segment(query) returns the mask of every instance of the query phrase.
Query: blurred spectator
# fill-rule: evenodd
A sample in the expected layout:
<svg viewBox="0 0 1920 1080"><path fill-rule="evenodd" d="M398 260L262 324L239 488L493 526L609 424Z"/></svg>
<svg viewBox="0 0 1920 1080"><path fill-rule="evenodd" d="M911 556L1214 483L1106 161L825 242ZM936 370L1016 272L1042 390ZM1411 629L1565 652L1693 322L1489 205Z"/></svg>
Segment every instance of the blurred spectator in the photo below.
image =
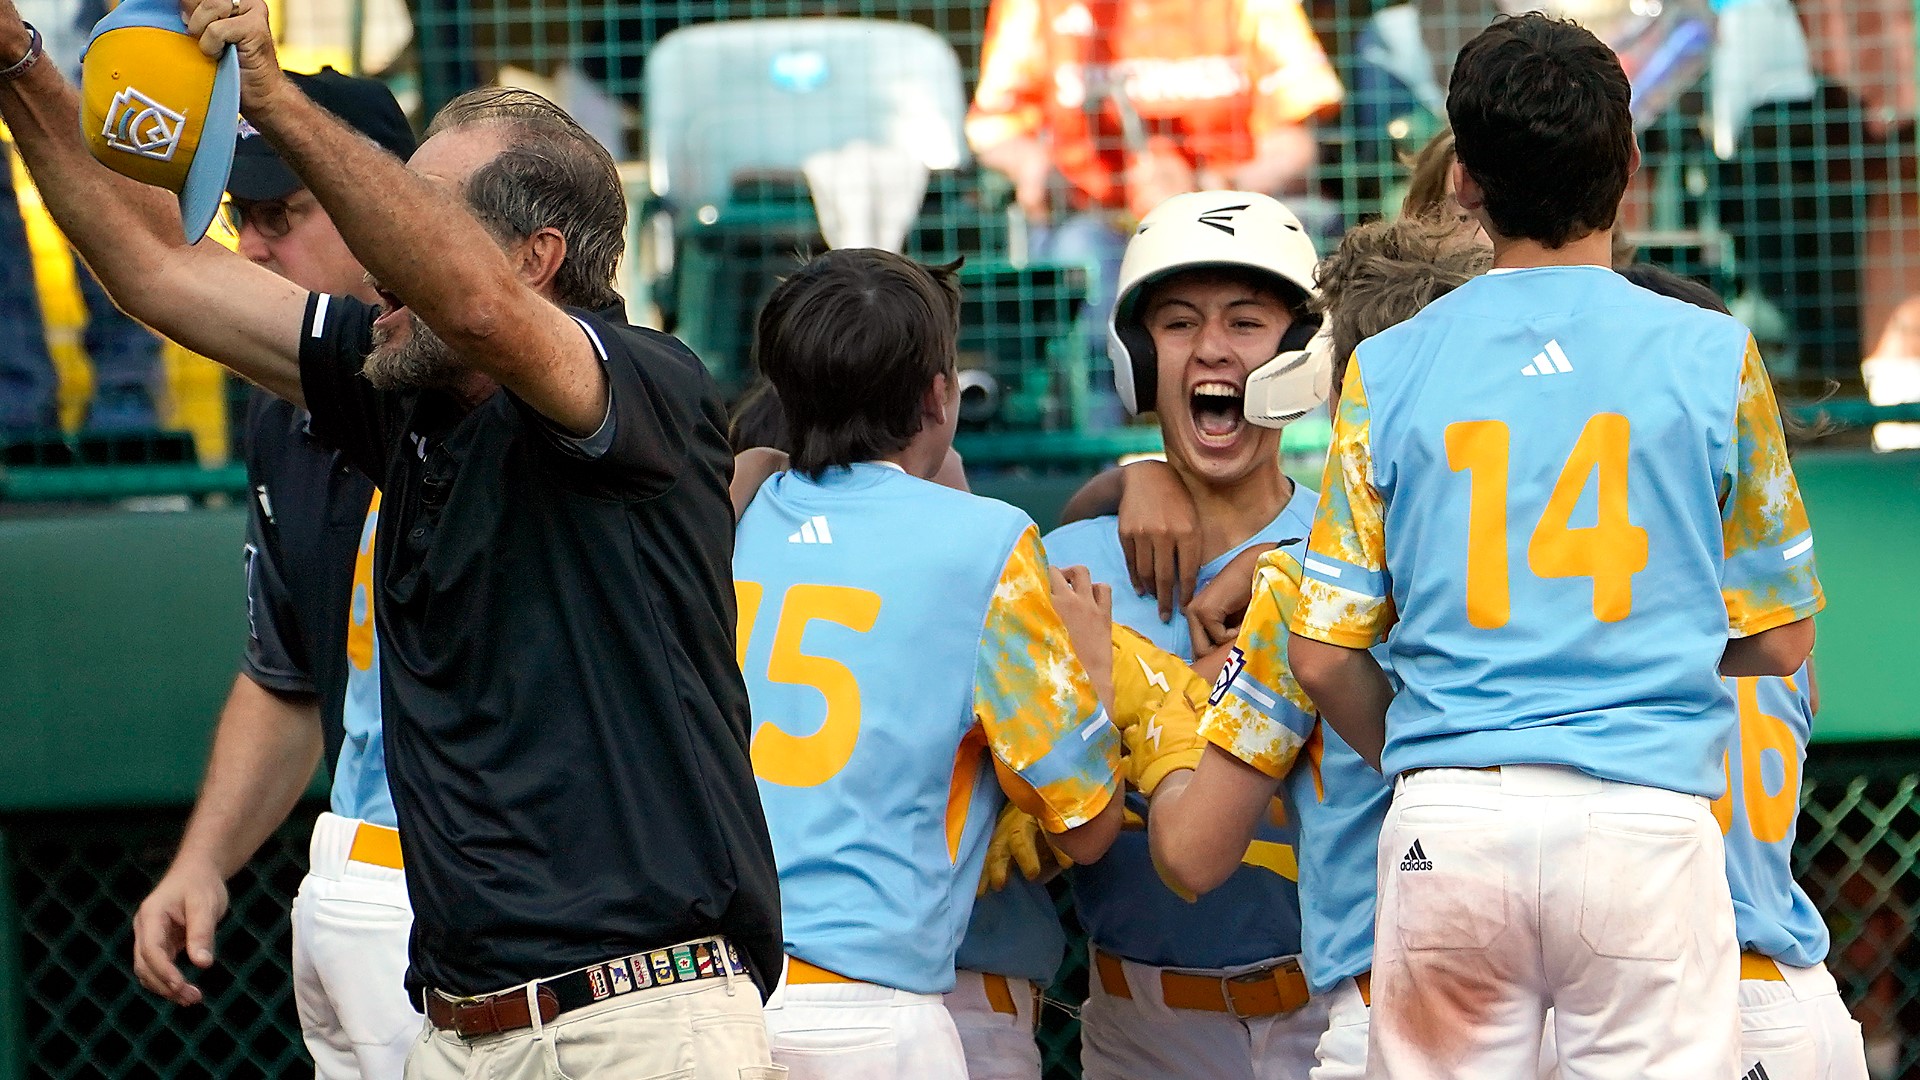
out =
<svg viewBox="0 0 1920 1080"><path fill-rule="evenodd" d="M1102 355L1115 282L1130 224L1168 196L1197 189L1235 189L1277 194L1299 191L1318 154L1310 121L1331 113L1341 102L1343 89L1297 0L995 0L990 8L975 99L967 121L967 138L983 164L1007 174L1030 225L1029 257L1089 267L1098 275L1082 319Z"/></svg>
<svg viewBox="0 0 1920 1080"><path fill-rule="evenodd" d="M0 283L0 434L57 428L57 380L44 333L34 275L33 256L20 223L17 195L9 172L0 187ZM89 271L76 261L76 278L86 310L85 346L93 368L94 394L87 411L86 428L102 432L148 431L157 427L156 384L160 374L160 340L113 306ZM77 86L81 51L93 24L107 13L105 0L18 0L23 17L42 29L47 54Z"/></svg>
<svg viewBox="0 0 1920 1080"><path fill-rule="evenodd" d="M0 441L57 428L57 380L48 349L37 295L33 261L14 188L14 153L10 141L0 147Z"/></svg>

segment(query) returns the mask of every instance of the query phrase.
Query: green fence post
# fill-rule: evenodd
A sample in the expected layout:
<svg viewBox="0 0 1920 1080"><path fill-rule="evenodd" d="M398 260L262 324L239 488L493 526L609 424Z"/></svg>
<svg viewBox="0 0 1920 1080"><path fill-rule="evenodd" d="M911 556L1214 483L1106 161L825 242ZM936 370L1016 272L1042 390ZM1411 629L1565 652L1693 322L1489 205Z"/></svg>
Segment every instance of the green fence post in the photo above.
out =
<svg viewBox="0 0 1920 1080"><path fill-rule="evenodd" d="M7 830L0 828L0 1080L21 1080L25 1077L26 1035L24 1020L25 989L18 939L23 930L14 898Z"/></svg>

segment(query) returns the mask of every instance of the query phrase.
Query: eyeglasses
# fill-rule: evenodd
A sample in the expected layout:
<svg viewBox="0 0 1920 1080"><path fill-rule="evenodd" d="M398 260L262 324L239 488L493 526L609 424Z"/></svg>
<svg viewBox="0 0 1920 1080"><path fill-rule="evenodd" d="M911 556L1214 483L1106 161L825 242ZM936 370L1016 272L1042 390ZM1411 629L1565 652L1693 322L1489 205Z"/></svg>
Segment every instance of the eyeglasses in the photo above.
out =
<svg viewBox="0 0 1920 1080"><path fill-rule="evenodd" d="M279 239L288 235L294 223L309 208L303 205L295 205L284 199L252 201L231 198L225 203L228 222L237 235L249 223L266 239Z"/></svg>

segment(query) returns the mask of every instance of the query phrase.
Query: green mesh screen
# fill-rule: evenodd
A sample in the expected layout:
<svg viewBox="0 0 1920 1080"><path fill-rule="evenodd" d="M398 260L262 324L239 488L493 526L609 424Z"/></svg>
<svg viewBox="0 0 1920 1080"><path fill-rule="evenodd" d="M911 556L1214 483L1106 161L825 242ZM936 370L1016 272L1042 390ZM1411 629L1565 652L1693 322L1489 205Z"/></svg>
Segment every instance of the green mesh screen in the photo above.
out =
<svg viewBox="0 0 1920 1080"><path fill-rule="evenodd" d="M1786 65L1747 37L1778 38L1771 27L1723 16L1723 32L1745 44L1724 47L1719 75L1689 79L1700 67L1681 62L1656 96L1671 102L1644 129L1645 165L1635 184L1626 224L1645 256L1706 280L1731 296L1768 339L1775 367L1799 392L1816 393L1830 378L1857 389L1863 355L1905 355L1892 311L1915 287L1916 216L1913 143L1914 33L1910 0L1822 0L1799 6L1807 45L1803 85L1781 90L1784 100L1753 100L1768 75L1777 87ZM822 3L817 0L705 0L666 4L605 4L538 0L421 0L416 10L420 71L428 107L514 67L546 75L571 66L630 111L619 136L636 156L643 151L644 62L653 44L676 28L713 21L825 15L911 21L939 32L956 50L970 95L986 21L987 3L874 2ZM1446 76L1446 59L1499 9L1491 0L1420 3L1418 38L1432 64L1413 78L1391 44L1398 22L1369 3L1316 1L1306 5L1349 94L1337 117L1318 126L1322 160L1304 189L1291 197L1325 236L1396 206L1405 174L1398 157L1417 148L1439 123L1432 107ZM964 226L978 203L931 194L922 227L958 244L918 245L923 251L999 256L996 235Z"/></svg>
<svg viewBox="0 0 1920 1080"><path fill-rule="evenodd" d="M1708 0L1672 0L1661 6L1594 0L1593 11L1662 8L1665 22L1639 37L1613 32L1635 71L1667 71L1645 81L1644 165L1631 187L1623 225L1640 256L1700 279L1720 291L1756 332L1788 402L1834 397L1838 439L1861 443L1876 416L1855 406L1869 397L1882 406L1920 400L1920 272L1920 195L1915 134L1915 0L1741 0L1718 13L1719 45L1710 50L1676 28ZM990 0L413 0L414 48L386 78L420 92L421 120L455 93L501 79L529 83L557 95L613 147L628 178L635 224L623 283L634 316L685 336L733 395L749 384L752 315L778 275L823 244L805 183L794 168L741 169L725 196L697 206L651 195L648 59L673 30L705 24L827 16L913 23L952 48L954 94L972 97ZM1151 431L1115 438L1116 411L1097 309L1076 319L1063 313L1105 293L1099 267L1069 256L1087 275L1075 280L1036 255L1005 178L971 161L933 170L905 246L924 259L966 258L977 275L1003 268L992 299L972 301L965 315L967 360L991 376L995 408L972 413L967 456L998 465L1078 464L1153 443ZM1351 0L1306 0L1309 18L1347 93L1343 105L1315 127L1319 163L1286 197L1326 248L1346 227L1397 208L1408 176L1402 161L1438 127L1449 59L1507 0L1433 0L1410 6ZM10 500L224 490L239 486L236 471L205 476L199 465L221 461L234 441L209 432L202 408L193 439L160 433L101 439L26 438L0 449L0 496ZM705 145L747 154L763 139L747 122L710 124ZM1920 443L1920 424L1878 426L1871 436L1881 448ZM829 91L812 117L821 124L853 106ZM1069 209L1056 190L1056 217Z"/></svg>
<svg viewBox="0 0 1920 1080"><path fill-rule="evenodd" d="M314 809L297 814L230 883L231 907L216 942L217 965L195 979L206 991L205 1005L181 1010L148 994L131 976L132 914L168 864L182 827L182 815L89 815L7 821L24 988L27 1075L36 1078L285 1077L311 1071L293 1007L288 909L304 871Z"/></svg>
<svg viewBox="0 0 1920 1080"><path fill-rule="evenodd" d="M131 914L165 867L182 824L180 814L11 819L4 822L19 917L17 932L25 1002L25 1077L280 1077L309 1070L292 1005L286 911L304 868L306 838L317 805L302 810L231 883L232 909L217 941L218 965L197 979L209 992L207 1006L183 1010L160 1004L137 986L130 974ZM1828 964L1869 1038L1894 1040L1898 1079L1920 1078L1920 942L1914 935L1914 914L1920 902L1920 743L1818 750L1808 764L1796 860L1799 879L1834 931ZM1048 993L1038 1036L1049 1080L1078 1077L1077 1005L1086 996L1086 954L1063 889L1055 891L1074 942L1060 977Z"/></svg>

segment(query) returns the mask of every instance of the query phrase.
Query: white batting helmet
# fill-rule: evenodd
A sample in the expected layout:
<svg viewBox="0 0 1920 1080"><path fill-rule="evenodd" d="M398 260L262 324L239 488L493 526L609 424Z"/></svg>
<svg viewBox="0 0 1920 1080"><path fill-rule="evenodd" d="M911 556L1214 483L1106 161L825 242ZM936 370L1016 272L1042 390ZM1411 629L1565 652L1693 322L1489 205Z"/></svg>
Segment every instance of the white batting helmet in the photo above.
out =
<svg viewBox="0 0 1920 1080"><path fill-rule="evenodd" d="M1296 316L1278 347L1279 358L1254 372L1249 387L1281 359L1298 368L1298 358L1285 355L1303 352L1320 324L1319 316L1308 314L1306 300L1315 295L1316 250L1296 216L1280 202L1264 194L1239 191L1208 191L1177 195L1159 204L1142 220L1128 244L1120 270L1116 300L1110 317L1108 349L1120 400L1131 415L1155 408L1158 357L1141 317L1140 302L1149 286L1177 272L1212 267L1246 268L1271 276ZM1264 415L1289 414L1287 420L1316 406L1326 395L1295 410L1287 402L1265 400ZM1269 384L1294 390L1328 384L1331 374L1317 378L1290 378ZM1249 407L1248 421L1262 422Z"/></svg>

